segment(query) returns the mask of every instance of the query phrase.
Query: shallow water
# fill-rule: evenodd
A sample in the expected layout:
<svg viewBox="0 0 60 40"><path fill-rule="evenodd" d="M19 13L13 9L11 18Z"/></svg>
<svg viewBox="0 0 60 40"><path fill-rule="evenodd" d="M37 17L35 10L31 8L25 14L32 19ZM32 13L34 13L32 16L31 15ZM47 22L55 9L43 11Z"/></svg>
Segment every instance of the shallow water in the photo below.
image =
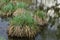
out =
<svg viewBox="0 0 60 40"><path fill-rule="evenodd" d="M43 31L36 36L34 40L60 40L60 36L56 36L56 31L52 30L48 28L47 29L43 29L45 30ZM34 39L29 39L25 38L21 39L23 38L19 39L16 39L18 38L12 39L13 38L8 39L7 31L6 31L9 24L9 22L5 20L0 18L0 39L2 40L32 40ZM58 32L60 32L59 30ZM1 38L2 38L3 39L1 39Z"/></svg>
<svg viewBox="0 0 60 40"><path fill-rule="evenodd" d="M4 21L4 20L0 18L0 37L4 38L4 40L8 40L8 36L7 35L6 30L8 26L8 21Z"/></svg>

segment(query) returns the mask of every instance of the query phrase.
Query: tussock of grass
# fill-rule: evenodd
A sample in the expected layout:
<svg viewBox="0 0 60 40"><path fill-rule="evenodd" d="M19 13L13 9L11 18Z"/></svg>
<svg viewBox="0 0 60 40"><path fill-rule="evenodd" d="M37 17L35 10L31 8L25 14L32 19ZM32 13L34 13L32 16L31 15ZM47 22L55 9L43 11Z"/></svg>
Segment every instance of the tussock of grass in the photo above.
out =
<svg viewBox="0 0 60 40"><path fill-rule="evenodd" d="M38 10L37 9L36 15L40 17L38 18L43 18L43 20L46 16L46 13L44 11Z"/></svg>
<svg viewBox="0 0 60 40"><path fill-rule="evenodd" d="M28 5L26 3L22 2L17 2L16 4L16 8L24 8Z"/></svg>
<svg viewBox="0 0 60 40"><path fill-rule="evenodd" d="M8 35L13 37L13 36L17 36L17 37L34 37L39 32L39 27L37 26L38 23L37 23L37 21L40 23L42 22L39 20L39 18L45 18L45 13L43 11L38 11L36 12L36 16L37 16L38 20L36 20L36 18L34 18L35 15L32 12L25 10L25 9L27 7L28 4L25 3L25 2L15 2L15 4L9 0L0 0L1 3L0 3L0 5L2 5L0 13L1 15L5 15L5 16L11 15L11 13L14 14L15 10L19 9L19 11L20 11L19 13L17 10L16 14L19 14L16 16L14 16L12 20L10 20L10 27L8 28ZM24 9L22 11L20 11L21 9ZM19 8L21 8L20 10ZM22 13L20 14L20 12ZM3 5L3 4L5 4ZM38 18L38 17L40 17ZM24 11L23 11L24 10ZM3 13L3 14L2 14ZM40 21L40 22L39 21Z"/></svg>
<svg viewBox="0 0 60 40"><path fill-rule="evenodd" d="M32 25L36 22L35 21L33 17L33 14L26 12L27 13L23 13L18 16L16 16L11 20L11 24L13 25L22 25L20 26L25 25ZM19 24L17 24L17 23L18 23Z"/></svg>
<svg viewBox="0 0 60 40"><path fill-rule="evenodd" d="M27 37L31 38L35 37L35 36L39 31L39 27L35 27L37 28L35 29L34 30L30 28L30 27L26 25L27 26L22 27L22 28L18 26L17 27L13 26L10 26L9 30L8 28L8 36L15 37Z"/></svg>
<svg viewBox="0 0 60 40"><path fill-rule="evenodd" d="M1 10L5 12L12 12L14 9L14 5L12 3L8 3L8 4L3 6Z"/></svg>
<svg viewBox="0 0 60 40"><path fill-rule="evenodd" d="M27 4L23 2L15 2L15 4L12 2L10 0L9 3L7 3L8 1L4 0L6 1L2 0L1 0L3 4L3 2L5 2L8 4L3 5L2 3L3 6L1 7L1 11L3 11L6 16L8 15L12 15L16 9L22 8L26 8L27 6ZM3 14L3 16L4 16L4 15Z"/></svg>
<svg viewBox="0 0 60 40"><path fill-rule="evenodd" d="M19 37L35 37L35 36L39 31L39 27L35 24L37 23L35 19L34 21L33 14L29 13L30 12L26 12L19 15L20 16L15 16L10 22L10 26L8 30L8 35L12 37L14 36Z"/></svg>
<svg viewBox="0 0 60 40"><path fill-rule="evenodd" d="M10 0L0 0L0 8L7 4L7 2L8 4Z"/></svg>

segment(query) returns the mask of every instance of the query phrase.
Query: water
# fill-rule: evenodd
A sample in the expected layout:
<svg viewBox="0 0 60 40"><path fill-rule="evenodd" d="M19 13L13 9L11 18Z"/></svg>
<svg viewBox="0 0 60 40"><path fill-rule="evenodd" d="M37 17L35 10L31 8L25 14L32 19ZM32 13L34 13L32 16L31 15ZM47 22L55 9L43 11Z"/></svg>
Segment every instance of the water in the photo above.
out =
<svg viewBox="0 0 60 40"><path fill-rule="evenodd" d="M8 26L8 22L7 21L3 21L0 17L0 37L4 38L4 40L8 40L7 30L6 32L6 30Z"/></svg>
<svg viewBox="0 0 60 40"><path fill-rule="evenodd" d="M48 29L44 30L41 34L38 34L38 37L37 35L36 40L58 40L56 34L56 32L54 31L52 31Z"/></svg>
<svg viewBox="0 0 60 40"><path fill-rule="evenodd" d="M44 29L45 30L40 33L38 33L38 34L35 38L35 40L60 40L60 35L59 37L60 34L58 33L57 32L58 35L56 37L56 31L57 33L56 29L55 31L50 29L54 28L52 27L54 26L51 27L49 23L48 28ZM0 39L3 40L18 40L17 38L13 39L12 38L8 39L7 30L6 32L9 22L5 20L0 18ZM20 40L32 40L34 39L30 39L24 38L22 39L23 38L19 39ZM60 31L58 31L58 32L59 32Z"/></svg>

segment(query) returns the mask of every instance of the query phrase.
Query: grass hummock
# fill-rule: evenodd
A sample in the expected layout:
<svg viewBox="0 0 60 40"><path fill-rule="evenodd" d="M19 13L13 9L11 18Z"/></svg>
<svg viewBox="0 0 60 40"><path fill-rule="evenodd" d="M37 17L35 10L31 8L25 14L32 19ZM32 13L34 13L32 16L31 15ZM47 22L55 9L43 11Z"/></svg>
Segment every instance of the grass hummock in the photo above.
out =
<svg viewBox="0 0 60 40"><path fill-rule="evenodd" d="M15 16L10 22L10 27L8 29L8 35L14 37L12 36L21 37L34 37L39 31L39 27L37 25L37 21L33 18L33 14L29 13L30 12L26 12L19 15L20 16Z"/></svg>

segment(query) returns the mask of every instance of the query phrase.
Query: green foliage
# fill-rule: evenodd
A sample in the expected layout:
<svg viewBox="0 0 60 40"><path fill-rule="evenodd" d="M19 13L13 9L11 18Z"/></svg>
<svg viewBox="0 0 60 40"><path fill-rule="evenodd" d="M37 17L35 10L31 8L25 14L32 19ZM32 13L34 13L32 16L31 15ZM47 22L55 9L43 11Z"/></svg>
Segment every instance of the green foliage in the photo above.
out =
<svg viewBox="0 0 60 40"><path fill-rule="evenodd" d="M7 12L12 12L16 10L18 8L25 8L27 6L26 3L21 2L17 2L15 6L12 2L7 3L9 4L3 6L1 9L2 11Z"/></svg>
<svg viewBox="0 0 60 40"><path fill-rule="evenodd" d="M14 25L18 26L22 26L23 22L24 22L23 18L22 18L18 16L16 17L15 17L11 20L11 24Z"/></svg>
<svg viewBox="0 0 60 40"><path fill-rule="evenodd" d="M25 16L24 15L25 19L25 23L29 25L35 24L34 23L35 21L32 16L33 14L27 12L24 14Z"/></svg>
<svg viewBox="0 0 60 40"><path fill-rule="evenodd" d="M0 0L0 5L3 4L5 4L9 2L11 0Z"/></svg>
<svg viewBox="0 0 60 40"><path fill-rule="evenodd" d="M1 10L5 12L12 12L14 9L14 5L12 3L8 3L8 4L3 6Z"/></svg>
<svg viewBox="0 0 60 40"><path fill-rule="evenodd" d="M0 8L5 5L8 4L10 0L0 0Z"/></svg>
<svg viewBox="0 0 60 40"><path fill-rule="evenodd" d="M16 8L24 8L28 5L26 3L22 2L17 2L16 4Z"/></svg>
<svg viewBox="0 0 60 40"><path fill-rule="evenodd" d="M45 18L45 14L47 14L43 11L39 11L38 9L37 14L40 18Z"/></svg>
<svg viewBox="0 0 60 40"><path fill-rule="evenodd" d="M30 25L28 26L34 25L35 21L36 22L33 18L31 14L32 13L24 12L26 13L22 13L21 15L15 17L11 20L11 24L14 25L21 25L19 26L26 25Z"/></svg>
<svg viewBox="0 0 60 40"><path fill-rule="evenodd" d="M0 0L0 2L5 3L9 2L11 0Z"/></svg>

